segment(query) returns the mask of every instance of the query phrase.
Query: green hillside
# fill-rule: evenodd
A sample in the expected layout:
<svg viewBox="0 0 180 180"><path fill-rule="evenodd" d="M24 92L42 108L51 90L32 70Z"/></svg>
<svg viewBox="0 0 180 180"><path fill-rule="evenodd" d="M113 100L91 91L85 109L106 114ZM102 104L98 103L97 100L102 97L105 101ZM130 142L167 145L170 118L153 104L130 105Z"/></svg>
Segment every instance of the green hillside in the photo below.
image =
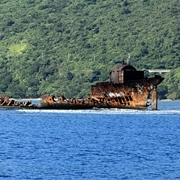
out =
<svg viewBox="0 0 180 180"><path fill-rule="evenodd" d="M139 70L156 69L172 69L170 73L164 74L165 78L164 82L159 86L160 98L180 98L180 12L180 0L75 0L15 0L1 0L0 5L0 65L1 69L0 78L0 93L12 97L39 97L45 94L59 95L63 93L66 97L84 97L89 93L90 85L100 81L104 81L108 80L108 73L116 64L126 60L130 53L131 59L131 64Z"/></svg>

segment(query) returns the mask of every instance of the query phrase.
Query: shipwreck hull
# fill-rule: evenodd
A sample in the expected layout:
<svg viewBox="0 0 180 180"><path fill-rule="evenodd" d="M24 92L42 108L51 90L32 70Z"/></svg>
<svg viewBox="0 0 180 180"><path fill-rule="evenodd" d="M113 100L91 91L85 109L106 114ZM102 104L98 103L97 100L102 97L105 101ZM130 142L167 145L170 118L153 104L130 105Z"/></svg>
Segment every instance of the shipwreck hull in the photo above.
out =
<svg viewBox="0 0 180 180"><path fill-rule="evenodd" d="M101 108L115 108L138 109L145 109L151 104L147 101L151 91L154 89L153 98L154 96L153 102L154 102L153 106L155 110L157 106L157 86L165 79L160 76L156 76L152 78L144 78L144 71L138 71L132 66L123 62L123 64L117 65L115 67L109 74L110 76L110 82L101 82L91 86L91 90L89 95L84 99L76 99L72 98L67 100L64 96L60 96L56 101L53 96L43 96L41 102L41 107L45 108L54 109L80 109Z"/></svg>
<svg viewBox="0 0 180 180"><path fill-rule="evenodd" d="M109 74L110 76L110 82L101 82L91 86L90 94L86 98L82 99L70 98L66 98L63 94L57 98L51 95L43 95L40 101L40 105L35 105L30 102L19 102L12 100L7 97L1 96L0 99L0 107L7 108L12 108L45 109L81 109L104 108L111 108L134 109L145 109L151 104L147 101L152 90L152 109L155 110L157 109L157 98L158 100L157 86L165 79L160 76L156 76L152 78L144 78L144 71L137 71L134 67L129 64L124 63L116 66Z"/></svg>
<svg viewBox="0 0 180 180"><path fill-rule="evenodd" d="M147 78L141 79L134 81L129 81L125 83L121 84L115 84L111 82L102 82L92 86L91 89L91 93L84 99L77 99L73 98L71 99L67 99L63 96L60 96L56 101L54 96L50 96L46 95L42 97L41 102L41 107L48 109L80 109L103 108L112 108L135 109L145 109L151 104L148 102L148 98L150 93L153 89L156 89L157 85L164 79L160 76L156 76L153 78Z"/></svg>
<svg viewBox="0 0 180 180"><path fill-rule="evenodd" d="M72 110L86 109L90 109L94 108L94 106L86 105L79 105L67 103L63 103L55 102L57 103L49 104L50 103L41 104L40 109L60 109L69 110L74 109Z"/></svg>
<svg viewBox="0 0 180 180"><path fill-rule="evenodd" d="M123 84L115 84L108 82L97 83L96 85L92 86L91 91L90 98L97 100L99 103L96 105L99 107L103 107L103 108L107 107L112 108L122 108L141 109L145 109L151 104L147 101L151 91L157 87L157 85L164 79L160 76L155 76L154 78L150 78L142 79L135 81L130 81Z"/></svg>
<svg viewBox="0 0 180 180"><path fill-rule="evenodd" d="M44 95L41 100L40 103L40 107L46 109L90 109L94 107L94 100L86 99L74 99L76 98L66 99L63 95L59 96L57 100L55 100L55 97L50 95Z"/></svg>
<svg viewBox="0 0 180 180"><path fill-rule="evenodd" d="M31 104L33 103L30 101L22 102L16 101L13 99L8 98L10 97L4 96L0 96L0 108L7 109L23 109L21 108L26 109L37 109L39 106L35 104Z"/></svg>

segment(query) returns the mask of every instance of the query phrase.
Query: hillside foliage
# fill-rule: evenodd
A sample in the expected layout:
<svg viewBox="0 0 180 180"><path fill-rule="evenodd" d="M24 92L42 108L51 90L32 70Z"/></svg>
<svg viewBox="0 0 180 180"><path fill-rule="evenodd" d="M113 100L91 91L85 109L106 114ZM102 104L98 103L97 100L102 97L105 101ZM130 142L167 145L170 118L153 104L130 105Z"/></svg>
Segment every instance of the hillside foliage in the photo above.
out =
<svg viewBox="0 0 180 180"><path fill-rule="evenodd" d="M129 53L131 57L131 64L139 70L156 69L171 69L171 72L163 75L165 79L159 87L159 94L160 98L171 98L175 99L180 98L180 0L77 0L53 0L49 1L45 0L1 0L0 5L0 65L1 69L0 78L0 93L12 97L31 98L39 97L45 94L52 94L57 96L63 94L68 97L85 97L89 92L91 84L101 81L107 81L109 72L115 65L127 59Z"/></svg>

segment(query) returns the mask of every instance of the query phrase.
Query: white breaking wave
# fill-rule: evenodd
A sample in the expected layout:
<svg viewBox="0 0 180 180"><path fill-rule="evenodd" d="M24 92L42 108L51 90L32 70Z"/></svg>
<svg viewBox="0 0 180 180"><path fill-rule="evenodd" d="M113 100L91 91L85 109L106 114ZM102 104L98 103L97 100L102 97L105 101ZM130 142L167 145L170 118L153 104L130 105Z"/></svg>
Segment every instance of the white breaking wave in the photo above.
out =
<svg viewBox="0 0 180 180"><path fill-rule="evenodd" d="M180 110L155 110L157 111L149 110L141 110L123 109L100 109L82 110L38 110L28 109L30 110L24 109L17 110L21 112L34 113L51 113L68 114L143 114L141 115L148 114L146 115L150 114L154 115L159 114L180 114Z"/></svg>

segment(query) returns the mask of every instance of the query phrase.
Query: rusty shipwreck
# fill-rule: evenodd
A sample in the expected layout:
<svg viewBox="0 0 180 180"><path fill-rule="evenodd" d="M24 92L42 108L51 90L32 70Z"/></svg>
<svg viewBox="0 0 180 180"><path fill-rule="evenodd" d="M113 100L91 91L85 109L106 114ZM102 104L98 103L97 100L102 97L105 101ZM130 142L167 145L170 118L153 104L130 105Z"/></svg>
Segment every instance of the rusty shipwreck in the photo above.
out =
<svg viewBox="0 0 180 180"><path fill-rule="evenodd" d="M85 98L81 99L73 98L67 98L63 95L56 97L52 95L43 95L40 101L40 104L33 104L29 101L25 102L19 102L4 96L0 96L0 108L17 108L38 109L80 109L103 108L112 108L135 109L145 109L150 106L150 102L148 102L149 95L151 94L152 97L151 102L152 109L155 110L157 109L158 94L157 90L157 86L162 82L164 78L158 75L151 78L144 78L144 71L138 71L131 65L123 62L123 63L115 66L113 70L109 74L110 80L107 82L100 82L96 84L91 86L90 94Z"/></svg>
<svg viewBox="0 0 180 180"><path fill-rule="evenodd" d="M40 101L40 108L47 109L79 109L102 108L116 108L137 109L146 109L150 104L148 100L150 94L152 91L152 99L151 101L152 109L155 110L157 109L157 102L158 98L157 87L163 80L162 76L156 75L151 78L144 78L144 71L138 71L131 65L123 62L123 63L115 66L113 70L109 74L110 78L109 82L100 82L96 84L91 86L91 90L89 95L85 99L67 98L62 95L56 98L51 95L44 95Z"/></svg>

